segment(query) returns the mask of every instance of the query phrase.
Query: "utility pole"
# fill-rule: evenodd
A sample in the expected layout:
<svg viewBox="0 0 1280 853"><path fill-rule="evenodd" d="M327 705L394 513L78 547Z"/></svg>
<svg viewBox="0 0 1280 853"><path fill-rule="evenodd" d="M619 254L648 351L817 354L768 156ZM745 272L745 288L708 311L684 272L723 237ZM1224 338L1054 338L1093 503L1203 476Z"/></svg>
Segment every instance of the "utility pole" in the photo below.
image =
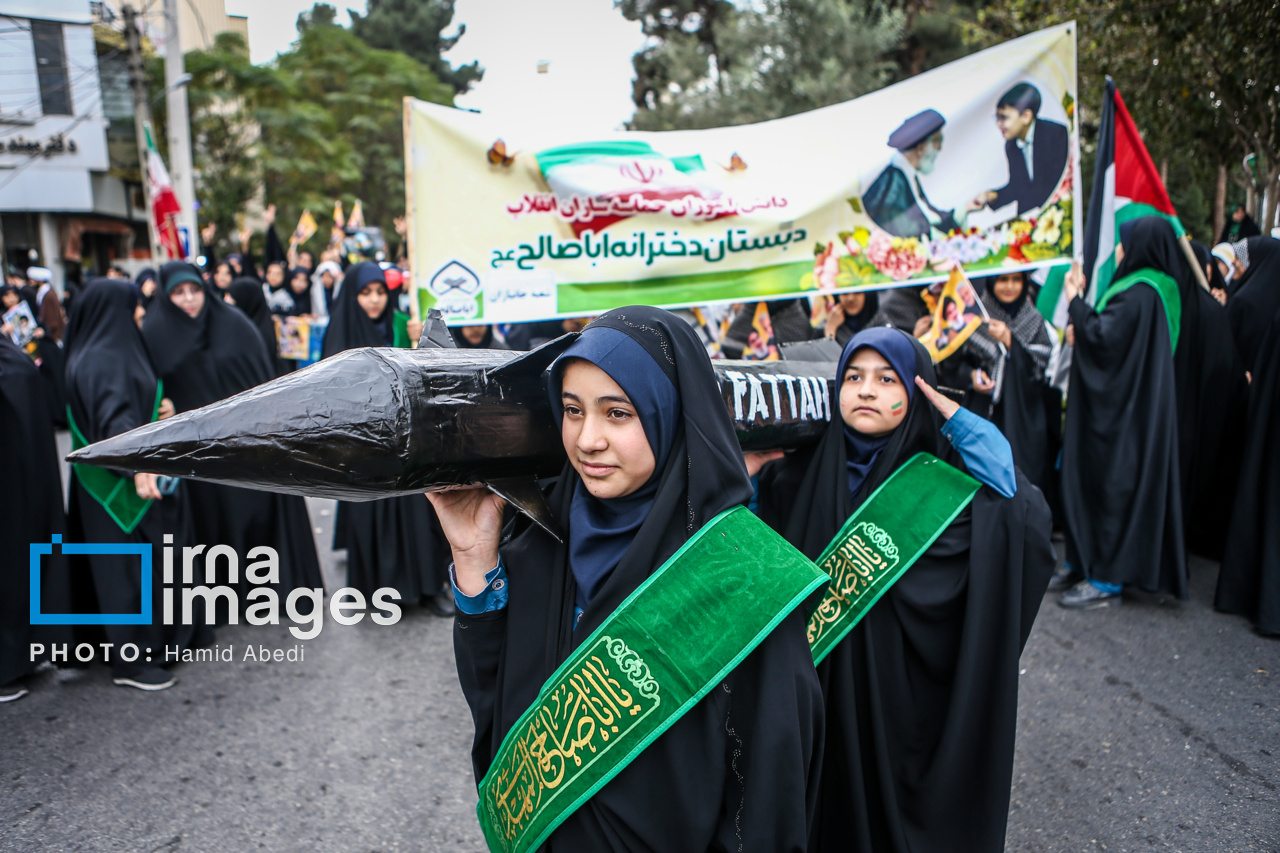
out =
<svg viewBox="0 0 1280 853"><path fill-rule="evenodd" d="M134 109L135 133L138 147L142 189L152 258L158 258L161 247L155 221L150 189L148 136L150 125L148 89L142 58L140 40L136 19L136 13L131 5L125 4L122 8L128 54L128 62Z"/></svg>
<svg viewBox="0 0 1280 853"><path fill-rule="evenodd" d="M187 260L192 260L199 252L199 237L196 225L194 181L187 93L184 80L185 73L180 34L178 0L164 0L165 34L165 75L167 95L167 133L172 185L180 207L178 227L187 231Z"/></svg>

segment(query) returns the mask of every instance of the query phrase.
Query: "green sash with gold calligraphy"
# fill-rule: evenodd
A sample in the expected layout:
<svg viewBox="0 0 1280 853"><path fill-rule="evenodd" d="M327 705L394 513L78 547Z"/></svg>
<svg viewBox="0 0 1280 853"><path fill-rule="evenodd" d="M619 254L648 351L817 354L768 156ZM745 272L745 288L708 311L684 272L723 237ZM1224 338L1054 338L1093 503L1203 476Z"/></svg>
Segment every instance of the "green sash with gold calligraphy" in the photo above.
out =
<svg viewBox="0 0 1280 853"><path fill-rule="evenodd" d="M77 480L89 495L101 506L125 534L131 533L140 522L153 502L138 496L133 479L122 476L107 469L83 463L73 463ZM88 443L79 429L68 405L67 412L72 451L86 447ZM157 420L163 395L163 381L158 381L151 422Z"/></svg>
<svg viewBox="0 0 1280 853"><path fill-rule="evenodd" d="M980 487L979 482L931 455L920 452L903 464L857 509L817 560L817 565L831 576L830 587L809 620L808 636L815 663L819 662L839 643L881 597L932 544L969 503Z"/></svg>
<svg viewBox="0 0 1280 853"><path fill-rule="evenodd" d="M479 789L478 817L491 852L524 853L538 847L570 815L714 687L767 636L782 619L828 579L816 566L742 506L717 515L626 599L558 668L505 738Z"/></svg>

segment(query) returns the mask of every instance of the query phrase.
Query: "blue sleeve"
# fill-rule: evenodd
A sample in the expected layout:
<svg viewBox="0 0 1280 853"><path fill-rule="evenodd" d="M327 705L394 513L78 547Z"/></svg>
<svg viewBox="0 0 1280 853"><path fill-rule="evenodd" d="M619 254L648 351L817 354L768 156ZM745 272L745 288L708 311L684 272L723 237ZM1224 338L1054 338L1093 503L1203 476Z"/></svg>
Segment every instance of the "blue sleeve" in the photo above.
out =
<svg viewBox="0 0 1280 853"><path fill-rule="evenodd" d="M995 425L965 408L961 408L942 426L942 432L960 454L966 466L974 477L1006 498L1012 498L1016 493L1016 473L1010 443Z"/></svg>
<svg viewBox="0 0 1280 853"><path fill-rule="evenodd" d="M465 595L458 589L454 564L450 563L449 570L450 580L456 605L459 610L468 615L475 615L505 609L508 601L507 574L500 555L498 565L485 574L486 587L474 596Z"/></svg>

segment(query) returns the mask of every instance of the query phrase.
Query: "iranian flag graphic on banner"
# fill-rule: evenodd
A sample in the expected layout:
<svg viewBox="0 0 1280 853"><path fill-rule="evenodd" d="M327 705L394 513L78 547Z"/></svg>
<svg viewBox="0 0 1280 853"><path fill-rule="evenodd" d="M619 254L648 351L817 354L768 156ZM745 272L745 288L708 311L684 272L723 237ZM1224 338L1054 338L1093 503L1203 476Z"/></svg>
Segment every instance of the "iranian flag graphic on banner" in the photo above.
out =
<svg viewBox="0 0 1280 853"><path fill-rule="evenodd" d="M149 128L145 129L148 155L147 172L152 212L156 230L161 244L167 252L170 259L181 259L185 257L177 226L177 217L181 209L173 188L168 172L160 155L156 149Z"/></svg>
<svg viewBox="0 0 1280 853"><path fill-rule="evenodd" d="M1084 267L1089 283L1087 299L1093 305L1110 284L1116 267L1115 248L1119 241L1119 225L1144 216L1159 215L1169 220L1179 238L1185 233L1153 162L1113 80L1107 77L1098 143L1096 167L1084 238Z"/></svg>

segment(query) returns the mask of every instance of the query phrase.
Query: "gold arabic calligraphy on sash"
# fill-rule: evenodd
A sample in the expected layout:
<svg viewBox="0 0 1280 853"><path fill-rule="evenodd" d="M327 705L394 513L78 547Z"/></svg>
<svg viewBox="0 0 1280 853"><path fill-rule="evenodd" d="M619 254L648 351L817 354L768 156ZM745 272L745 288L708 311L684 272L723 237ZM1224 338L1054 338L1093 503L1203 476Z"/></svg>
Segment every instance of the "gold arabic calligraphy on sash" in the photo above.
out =
<svg viewBox="0 0 1280 853"><path fill-rule="evenodd" d="M863 596L867 595L876 585L878 581L893 570L899 563L899 552L891 537L874 522L864 521L857 524L842 543L819 565L831 578L827 592L810 619L807 630L810 646L818 641L826 631L841 620Z"/></svg>
<svg viewBox="0 0 1280 853"><path fill-rule="evenodd" d="M495 777L486 807L494 824L508 842L514 840L542 809L548 807L564 784L628 734L660 705L659 686L641 657L630 649L623 640L602 635L585 653L575 670L539 699L538 708L508 753L506 764L494 767ZM618 680L624 675L629 683L630 690Z"/></svg>

